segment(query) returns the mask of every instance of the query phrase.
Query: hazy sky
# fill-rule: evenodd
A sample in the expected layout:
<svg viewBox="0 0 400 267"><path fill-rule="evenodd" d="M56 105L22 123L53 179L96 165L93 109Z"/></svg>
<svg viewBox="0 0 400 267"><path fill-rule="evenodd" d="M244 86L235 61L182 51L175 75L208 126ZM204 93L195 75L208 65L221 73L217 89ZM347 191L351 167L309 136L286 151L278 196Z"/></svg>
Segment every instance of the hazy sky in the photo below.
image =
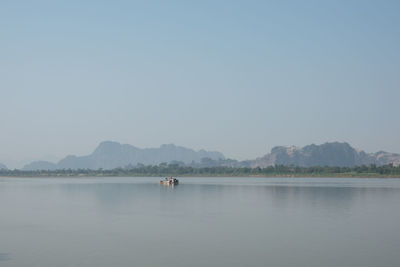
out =
<svg viewBox="0 0 400 267"><path fill-rule="evenodd" d="M0 162L17 166L17 161L60 158L68 154L84 155L90 153L102 140L112 140L140 147L156 147L167 142L196 149L217 150L232 158L245 159L264 155L275 145L304 145L329 141L345 141L368 152L383 150L400 153L400 1L232 1L39 1L1 0L0 9Z"/></svg>

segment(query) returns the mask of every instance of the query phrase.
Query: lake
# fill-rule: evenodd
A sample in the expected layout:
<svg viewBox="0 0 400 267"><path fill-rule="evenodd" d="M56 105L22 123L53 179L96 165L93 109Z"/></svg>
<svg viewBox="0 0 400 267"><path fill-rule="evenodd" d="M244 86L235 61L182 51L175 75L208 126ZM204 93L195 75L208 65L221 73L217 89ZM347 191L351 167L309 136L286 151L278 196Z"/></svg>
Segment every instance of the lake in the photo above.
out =
<svg viewBox="0 0 400 267"><path fill-rule="evenodd" d="M0 266L8 267L103 266L221 266L225 267L241 266L297 266L311 267L332 266L394 267L400 266L400 179L314 178L180 178L180 185L172 187L159 185L159 178L137 178L113 177L109 178L0 178Z"/></svg>

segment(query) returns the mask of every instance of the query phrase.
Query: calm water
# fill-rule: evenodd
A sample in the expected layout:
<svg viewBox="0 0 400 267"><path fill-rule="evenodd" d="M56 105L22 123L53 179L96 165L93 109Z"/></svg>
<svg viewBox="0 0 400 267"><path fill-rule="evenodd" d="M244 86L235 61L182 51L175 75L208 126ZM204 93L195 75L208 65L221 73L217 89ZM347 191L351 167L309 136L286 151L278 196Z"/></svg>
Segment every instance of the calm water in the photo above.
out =
<svg viewBox="0 0 400 267"><path fill-rule="evenodd" d="M358 266L369 267L400 266L400 179L240 178L180 178L181 184L174 187L160 186L155 178L72 178L66 179L52 178L42 179L0 178L0 266L28 266L32 267L77 266L219 266L225 267L242 266L302 266L307 267L320 266Z"/></svg>

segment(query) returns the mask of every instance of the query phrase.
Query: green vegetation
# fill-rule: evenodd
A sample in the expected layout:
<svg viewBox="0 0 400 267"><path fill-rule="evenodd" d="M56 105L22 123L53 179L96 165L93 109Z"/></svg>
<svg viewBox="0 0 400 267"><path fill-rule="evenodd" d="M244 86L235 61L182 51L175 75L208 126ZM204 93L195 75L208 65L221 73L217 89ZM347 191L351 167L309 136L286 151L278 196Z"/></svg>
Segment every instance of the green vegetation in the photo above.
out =
<svg viewBox="0 0 400 267"><path fill-rule="evenodd" d="M280 165L263 168L258 167L254 168L243 167L239 168L218 166L216 167L209 167L195 168L188 166L184 166L176 164L163 164L153 166L140 166L133 168L117 168L110 170L98 169L100 170L80 169L74 170L70 169L54 170L29 171L17 170L0 170L0 176L15 177L64 177L115 176L152 176L156 177L167 176L221 176L238 177L242 176L279 177L400 177L400 166L393 166L392 164L381 166L372 165L368 166L344 167L331 167L327 166L321 167L306 167L286 166Z"/></svg>

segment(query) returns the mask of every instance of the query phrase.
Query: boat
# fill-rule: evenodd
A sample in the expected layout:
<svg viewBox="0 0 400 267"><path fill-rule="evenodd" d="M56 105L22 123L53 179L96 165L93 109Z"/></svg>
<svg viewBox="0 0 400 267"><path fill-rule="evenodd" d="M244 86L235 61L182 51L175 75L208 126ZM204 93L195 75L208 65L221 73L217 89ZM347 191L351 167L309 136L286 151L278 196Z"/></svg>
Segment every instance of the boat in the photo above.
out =
<svg viewBox="0 0 400 267"><path fill-rule="evenodd" d="M173 177L169 177L171 178L165 178L161 180L160 179L160 184L167 185L175 185L179 184L179 180Z"/></svg>

